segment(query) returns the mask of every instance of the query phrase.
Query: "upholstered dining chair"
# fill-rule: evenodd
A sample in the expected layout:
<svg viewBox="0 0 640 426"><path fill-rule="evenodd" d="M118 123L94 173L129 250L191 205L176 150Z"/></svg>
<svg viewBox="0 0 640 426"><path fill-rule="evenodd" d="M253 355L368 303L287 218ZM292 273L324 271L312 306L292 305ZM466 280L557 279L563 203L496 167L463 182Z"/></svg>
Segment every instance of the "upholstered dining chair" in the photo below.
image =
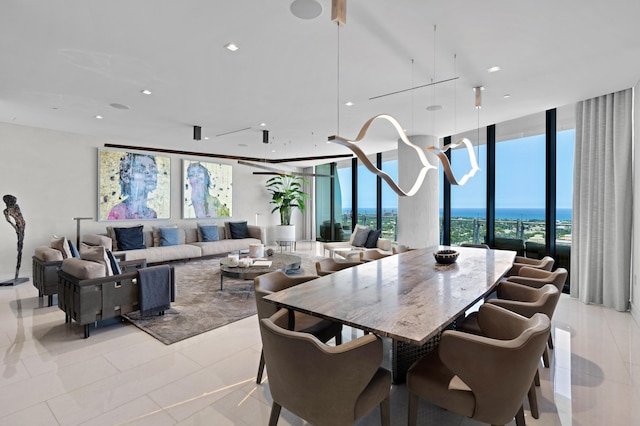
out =
<svg viewBox="0 0 640 426"><path fill-rule="evenodd" d="M310 334L286 330L288 315L286 310L281 310L269 318L260 320L260 328L266 362L269 367L269 388L273 400L269 426L276 426L282 406L313 425L350 425L380 405L382 425L390 426L390 399L391 375L389 371L381 367L383 353L382 340L371 333L338 346L327 346Z"/></svg>
<svg viewBox="0 0 640 426"><path fill-rule="evenodd" d="M516 256L512 267L506 274L506 276L519 275L520 268L526 267L530 267L539 269L547 271L552 271L555 261L551 256L546 256L541 259L537 259L529 258L521 256Z"/></svg>
<svg viewBox="0 0 640 426"><path fill-rule="evenodd" d="M447 410L493 425L503 425L509 423L515 416L517 425L524 425L523 401L531 386L550 328L550 320L546 315L538 313L530 319L498 306L486 303L481 306L478 314L482 335L477 335L451 330L443 331L438 348L419 360L411 366L407 374L407 386L409 393L409 426L416 425L419 399L426 400Z"/></svg>
<svg viewBox="0 0 640 426"><path fill-rule="evenodd" d="M364 262L368 262L381 259L387 257L391 255L390 253L384 253L383 251L376 249L370 249L368 250L364 250L360 252L360 261Z"/></svg>
<svg viewBox="0 0 640 426"><path fill-rule="evenodd" d="M461 243L460 246L463 247L478 248L487 249L487 250L491 248L486 244L481 244L465 243Z"/></svg>
<svg viewBox="0 0 640 426"><path fill-rule="evenodd" d="M511 282L525 285L532 287L539 288L547 284L552 284L556 286L560 292L562 292L568 276L568 271L564 268L559 268L552 272L535 268L527 267L522 267L519 271L518 275L512 276L507 279ZM550 332L548 343L549 349L553 349L553 334Z"/></svg>
<svg viewBox="0 0 640 426"><path fill-rule="evenodd" d="M320 260L315 263L316 271L319 276L323 276L328 275L335 272L358 265L364 263L359 261L351 262L350 261L344 262L339 262L331 258L326 258Z"/></svg>
<svg viewBox="0 0 640 426"><path fill-rule="evenodd" d="M318 277L312 275L291 277L280 271L275 271L254 278L254 287L258 320L272 316L279 309L276 305L262 300L265 296L294 286L311 280ZM342 344L342 324L304 314L299 312L295 312L295 330L312 334L325 343L334 338L336 345ZM262 380L265 364L264 352L262 351L256 379L256 383L260 384Z"/></svg>
<svg viewBox="0 0 640 426"><path fill-rule="evenodd" d="M535 288L505 281L500 283L497 289L498 299L487 299L486 303L502 307L523 316L528 318L532 317L537 313L541 313L546 315L551 320L559 299L560 293L554 285L548 284L540 288ZM483 334L479 319L479 312L471 314L465 318L457 328L457 330L471 333L479 335ZM537 419L539 416L535 386L539 384L539 378L537 370L528 395L529 403L532 416ZM545 345L542 356L545 367L549 367L549 354Z"/></svg>
<svg viewBox="0 0 640 426"><path fill-rule="evenodd" d="M407 252L415 249L413 249L406 245L400 244L396 245L395 244L392 248L392 254L397 254Z"/></svg>

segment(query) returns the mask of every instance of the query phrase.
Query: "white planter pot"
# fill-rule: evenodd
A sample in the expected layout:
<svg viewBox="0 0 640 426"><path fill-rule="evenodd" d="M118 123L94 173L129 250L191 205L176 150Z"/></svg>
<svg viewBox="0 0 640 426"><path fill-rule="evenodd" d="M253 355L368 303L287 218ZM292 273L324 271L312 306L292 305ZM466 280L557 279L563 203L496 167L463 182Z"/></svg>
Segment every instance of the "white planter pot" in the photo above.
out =
<svg viewBox="0 0 640 426"><path fill-rule="evenodd" d="M295 225L276 225L274 231L274 238L276 242L295 242L296 238L296 234Z"/></svg>

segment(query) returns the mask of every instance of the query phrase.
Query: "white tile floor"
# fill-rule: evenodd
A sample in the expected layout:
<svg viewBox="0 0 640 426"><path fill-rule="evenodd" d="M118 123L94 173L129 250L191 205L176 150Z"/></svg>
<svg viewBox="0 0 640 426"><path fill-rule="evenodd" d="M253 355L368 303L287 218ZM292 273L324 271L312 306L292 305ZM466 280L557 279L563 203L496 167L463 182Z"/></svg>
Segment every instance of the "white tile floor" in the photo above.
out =
<svg viewBox="0 0 640 426"><path fill-rule="evenodd" d="M255 316L175 344L167 346L131 325L115 323L92 330L90 339L83 339L81 326L64 324L64 315L56 306L46 307L45 299L40 299L30 282L13 287L0 287L0 350L3 357L0 380L0 425L145 425L267 425L270 409L268 378L261 386L254 383L261 345ZM542 384L538 394L541 416L537 421L526 412L528 425L625 425L640 424L640 330L629 314L589 305L562 295L553 323L556 349L551 352L552 364L550 369L540 369ZM421 425L470 425L475 423L422 402ZM394 386L391 391L393 425L406 425L406 387ZM279 425L304 425L304 421L283 410ZM357 425L379 425L379 413L375 411ZM351 339L355 333L347 327L344 339Z"/></svg>

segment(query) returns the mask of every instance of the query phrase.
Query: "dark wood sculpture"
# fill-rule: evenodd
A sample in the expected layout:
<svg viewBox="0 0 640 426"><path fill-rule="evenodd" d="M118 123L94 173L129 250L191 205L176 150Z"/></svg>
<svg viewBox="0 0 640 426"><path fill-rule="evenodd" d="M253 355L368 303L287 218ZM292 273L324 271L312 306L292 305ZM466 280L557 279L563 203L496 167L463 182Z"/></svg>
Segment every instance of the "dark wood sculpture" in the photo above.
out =
<svg viewBox="0 0 640 426"><path fill-rule="evenodd" d="M17 236L17 261L14 279L2 282L1 285L13 285L29 280L25 278L18 278L21 264L25 230L26 224L15 196L7 194L2 197L6 205L6 207L3 212L6 220L15 229Z"/></svg>

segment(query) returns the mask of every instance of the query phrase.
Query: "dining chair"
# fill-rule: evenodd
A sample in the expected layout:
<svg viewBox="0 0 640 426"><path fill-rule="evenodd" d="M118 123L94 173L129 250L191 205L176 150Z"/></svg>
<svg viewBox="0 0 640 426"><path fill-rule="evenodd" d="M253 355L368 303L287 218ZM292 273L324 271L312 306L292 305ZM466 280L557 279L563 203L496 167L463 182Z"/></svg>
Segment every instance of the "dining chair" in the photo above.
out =
<svg viewBox="0 0 640 426"><path fill-rule="evenodd" d="M263 300L264 297L277 292L317 278L317 276L300 276L292 277L287 275L281 271L275 271L254 278L254 288L258 320L272 316L279 309L275 304L269 303ZM342 344L342 324L334 322L298 312L295 312L295 331L306 332L314 335L321 341L326 343L334 337L336 345ZM256 383L261 384L265 365L264 352L261 352L260 362L256 379Z"/></svg>
<svg viewBox="0 0 640 426"><path fill-rule="evenodd" d="M327 346L311 334L287 330L288 315L286 310L280 310L271 317L259 320L265 357L269 370L269 389L273 400L269 424L273 426L277 424L282 407L312 424L320 426L327 425L350 425L379 406L382 425L390 426L390 401L391 373L380 366L383 356L382 340L373 334L366 335L339 346Z"/></svg>
<svg viewBox="0 0 640 426"><path fill-rule="evenodd" d="M392 247L392 254L397 254L407 252L415 249L413 249L406 245L401 244L397 244Z"/></svg>
<svg viewBox="0 0 640 426"><path fill-rule="evenodd" d="M362 264L364 262L357 261L339 262L331 258L327 258L319 260L315 263L316 269L318 276L325 276L338 271L358 265Z"/></svg>
<svg viewBox="0 0 640 426"><path fill-rule="evenodd" d="M560 293L554 285L548 284L540 288L535 288L505 281L499 284L497 288L497 294L498 298L486 300L486 304L490 304L504 308L523 316L529 318L533 317L536 313L541 313L545 315L551 320L559 299ZM469 315L458 325L457 330L482 336L483 332L480 322L479 313L476 312ZM536 369L536 373L533 379L528 396L530 409L533 417L537 419L539 416L535 386L539 384L539 377ZM542 356L545 367L549 367L549 355L546 345L541 355Z"/></svg>
<svg viewBox="0 0 640 426"><path fill-rule="evenodd" d="M479 244L467 243L463 243L459 245L462 247L479 248L486 249L490 249L490 247L486 244Z"/></svg>
<svg viewBox="0 0 640 426"><path fill-rule="evenodd" d="M519 275L519 270L524 267L530 267L539 269L547 271L551 271L554 265L555 261L551 256L546 256L541 259L537 259L529 258L521 256L516 256L512 267L506 274L506 276Z"/></svg>
<svg viewBox="0 0 640 426"><path fill-rule="evenodd" d="M530 267L522 267L519 271L518 275L510 276L508 280L515 283L526 285L532 287L539 288L547 284L552 284L556 286L560 292L562 292L568 276L568 271L564 268L559 268L552 272ZM548 343L549 349L553 349L553 333L550 333Z"/></svg>
<svg viewBox="0 0 640 426"><path fill-rule="evenodd" d="M360 261L364 262L368 262L381 259L387 257L391 255L390 253L385 253L377 249L371 249L367 250L364 250L360 252Z"/></svg>
<svg viewBox="0 0 640 426"><path fill-rule="evenodd" d="M478 314L482 335L478 335L452 330L443 331L438 348L419 360L411 366L407 374L407 386L409 393L409 426L416 426L419 398L428 401L445 409L479 421L495 425L505 425L515 418L518 426L524 425L523 401L530 389L550 328L550 320L545 314L537 313L530 319L496 305L486 303L481 306Z"/></svg>

